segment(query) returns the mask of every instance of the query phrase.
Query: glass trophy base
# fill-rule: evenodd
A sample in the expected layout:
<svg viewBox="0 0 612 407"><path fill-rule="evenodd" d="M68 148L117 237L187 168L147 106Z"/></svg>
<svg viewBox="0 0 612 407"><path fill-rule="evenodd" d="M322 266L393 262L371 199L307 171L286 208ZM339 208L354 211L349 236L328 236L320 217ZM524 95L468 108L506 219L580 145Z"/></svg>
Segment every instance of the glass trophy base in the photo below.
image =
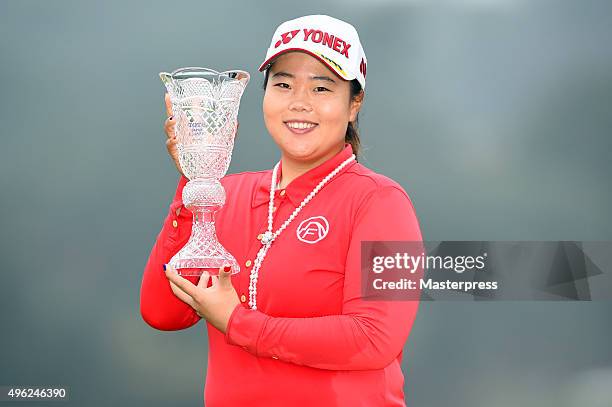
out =
<svg viewBox="0 0 612 407"><path fill-rule="evenodd" d="M228 252L223 247L218 241L208 241L206 245L196 245L197 239L192 239L177 253L173 256L169 262L170 265L177 270L178 274L182 276L201 276L204 271L208 272L211 276L217 276L221 267L230 265L231 269L231 274L237 274L240 270L240 266L234 257ZM209 255L203 255L202 252L207 252Z"/></svg>
<svg viewBox="0 0 612 407"><path fill-rule="evenodd" d="M222 266L216 267L205 266L199 267L194 267L193 265L189 265L185 264L185 266L174 266L171 261L169 264L176 269L178 274L182 276L201 276L205 272L212 276L219 276L219 268ZM237 274L238 272L235 267L232 267L231 274ZM227 265L227 262L223 263Z"/></svg>
<svg viewBox="0 0 612 407"><path fill-rule="evenodd" d="M205 271L214 276L218 276L220 267L230 266L232 275L240 272L240 266L232 254L228 252L218 240L215 228L214 213L225 201L225 193L222 186L218 180L195 181L188 181L183 190L183 199L186 208L192 212L192 228L190 237L186 244L170 259L169 264L176 269L179 275L186 276L199 276Z"/></svg>

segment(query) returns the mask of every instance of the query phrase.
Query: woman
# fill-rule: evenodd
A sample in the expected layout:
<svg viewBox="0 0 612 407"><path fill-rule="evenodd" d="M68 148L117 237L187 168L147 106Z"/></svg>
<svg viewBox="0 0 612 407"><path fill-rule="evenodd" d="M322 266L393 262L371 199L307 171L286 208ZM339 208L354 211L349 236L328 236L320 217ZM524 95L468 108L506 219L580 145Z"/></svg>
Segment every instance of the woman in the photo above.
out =
<svg viewBox="0 0 612 407"><path fill-rule="evenodd" d="M205 393L206 406L404 406L403 377L400 365L402 352L418 308L418 301L367 301L361 294L360 241L391 240L421 240L419 225L410 199L397 183L366 168L355 160L360 146L356 126L365 91L366 59L356 31L350 24L321 14L288 21L278 26L260 70L265 72L263 110L266 127L280 150L281 158L275 169L228 175L221 180L229 198L216 217L218 239L241 264L242 272L232 275L230 270L220 270L219 277L181 277L165 264L189 240L192 214L182 206L181 193L187 179L181 176L170 210L146 265L141 290L141 313L149 325L162 330L179 330L193 325L203 318L208 322L209 354ZM169 151L177 163L171 119L166 122Z"/></svg>

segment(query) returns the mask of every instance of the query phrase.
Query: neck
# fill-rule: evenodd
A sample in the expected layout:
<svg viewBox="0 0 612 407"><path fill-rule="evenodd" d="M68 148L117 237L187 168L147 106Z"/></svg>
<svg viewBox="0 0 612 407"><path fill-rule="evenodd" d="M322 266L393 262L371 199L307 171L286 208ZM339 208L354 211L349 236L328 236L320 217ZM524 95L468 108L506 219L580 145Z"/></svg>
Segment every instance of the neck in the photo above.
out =
<svg viewBox="0 0 612 407"><path fill-rule="evenodd" d="M281 158L282 162L282 173L279 185L279 189L285 188L290 182L312 169L318 166L342 151L344 147L344 143L340 148L331 152L323 157L313 161L305 161L295 160L283 154Z"/></svg>

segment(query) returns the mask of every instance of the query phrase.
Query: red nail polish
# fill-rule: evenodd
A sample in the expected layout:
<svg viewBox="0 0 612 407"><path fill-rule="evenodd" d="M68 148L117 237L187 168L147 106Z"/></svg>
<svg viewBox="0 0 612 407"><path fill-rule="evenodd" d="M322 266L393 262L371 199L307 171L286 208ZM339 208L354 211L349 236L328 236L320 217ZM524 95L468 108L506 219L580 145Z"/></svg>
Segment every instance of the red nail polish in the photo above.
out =
<svg viewBox="0 0 612 407"><path fill-rule="evenodd" d="M231 270L231 266L224 266L223 271L225 272L229 272Z"/></svg>

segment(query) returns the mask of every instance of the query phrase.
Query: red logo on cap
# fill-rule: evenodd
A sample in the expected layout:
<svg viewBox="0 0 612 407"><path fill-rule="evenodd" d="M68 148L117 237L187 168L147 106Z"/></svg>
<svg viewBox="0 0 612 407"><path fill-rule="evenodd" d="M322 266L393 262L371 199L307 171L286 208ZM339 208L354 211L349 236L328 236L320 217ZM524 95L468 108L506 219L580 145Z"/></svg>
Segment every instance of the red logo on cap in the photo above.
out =
<svg viewBox="0 0 612 407"><path fill-rule="evenodd" d="M277 48L282 44L286 44L290 42L296 35L300 30L295 30L281 34L281 39L276 42L275 44L275 48Z"/></svg>
<svg viewBox="0 0 612 407"><path fill-rule="evenodd" d="M305 28L291 31L281 34L281 38L275 44L274 48L278 48L279 46L288 44L292 40L293 40L300 31L303 31L304 36L303 41L310 41L314 43L320 43L348 58L350 57L348 52L352 45L338 37L323 31L319 30Z"/></svg>
<svg viewBox="0 0 612 407"><path fill-rule="evenodd" d="M348 51L351 45L338 37L322 31L321 30L307 29L303 29L304 35L304 42L309 40L315 43L321 43L331 49L339 53L349 59Z"/></svg>
<svg viewBox="0 0 612 407"><path fill-rule="evenodd" d="M364 77L365 80L366 74L366 63L362 57L360 65L360 71Z"/></svg>

